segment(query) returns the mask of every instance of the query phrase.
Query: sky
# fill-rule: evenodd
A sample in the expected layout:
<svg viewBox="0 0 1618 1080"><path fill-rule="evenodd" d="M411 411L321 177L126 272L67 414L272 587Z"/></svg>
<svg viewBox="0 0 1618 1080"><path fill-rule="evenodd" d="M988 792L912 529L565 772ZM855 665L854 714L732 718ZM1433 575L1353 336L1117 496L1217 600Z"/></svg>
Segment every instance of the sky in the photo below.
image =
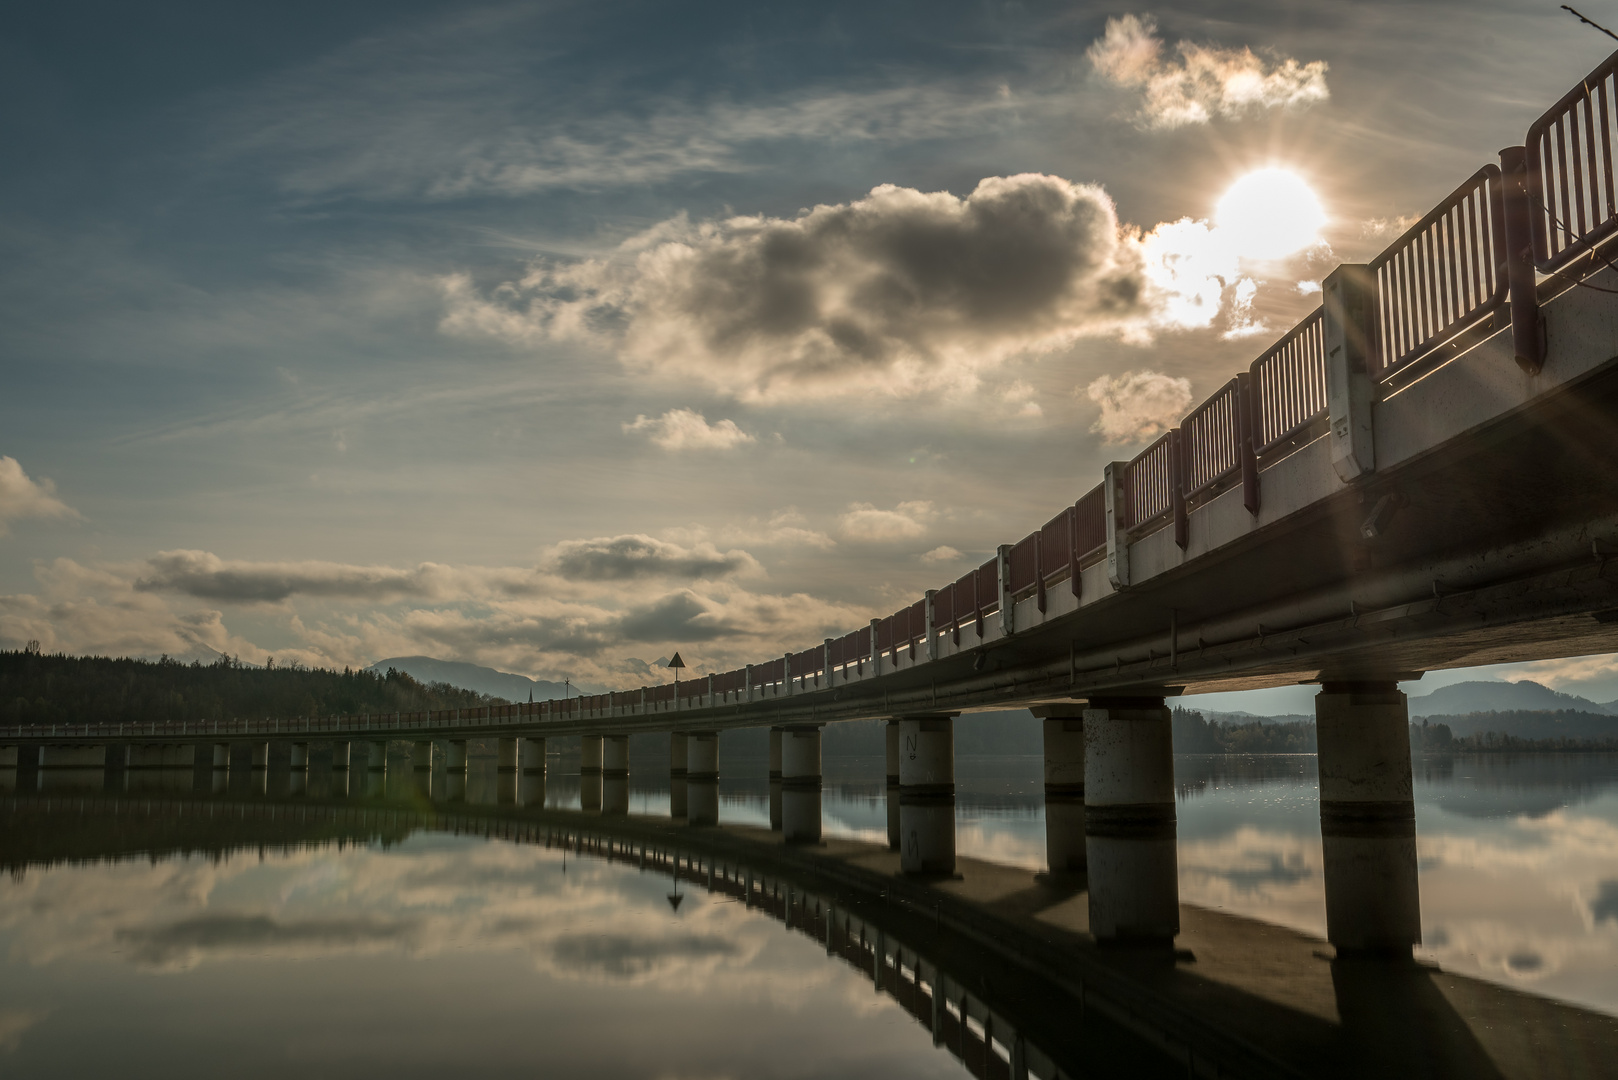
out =
<svg viewBox="0 0 1618 1080"><path fill-rule="evenodd" d="M1036 528L1226 381L1318 303L1319 280L1338 263L1366 260L1523 131L1614 44L1549 3L1231 3L1140 8L1065 3L454 4L23 4L0 16L0 426L0 646L118 655L211 656L341 667L419 653L600 688L664 681L648 664L678 649L698 673L761 660L884 616ZM1618 696L1618 659L1599 657L1491 669L1607 700Z"/></svg>

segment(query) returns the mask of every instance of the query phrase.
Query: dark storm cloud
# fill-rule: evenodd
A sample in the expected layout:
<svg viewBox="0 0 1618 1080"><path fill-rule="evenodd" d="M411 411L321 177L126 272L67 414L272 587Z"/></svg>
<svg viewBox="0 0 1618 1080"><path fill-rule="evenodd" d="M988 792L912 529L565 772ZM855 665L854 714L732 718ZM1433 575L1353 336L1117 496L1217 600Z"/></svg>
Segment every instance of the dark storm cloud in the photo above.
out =
<svg viewBox="0 0 1618 1080"><path fill-rule="evenodd" d="M316 561L274 562L224 560L206 551L183 550L161 552L147 560L147 571L134 582L136 590L176 592L204 600L241 603L276 603L297 595L381 602L406 598L437 599L493 593L524 595L534 592L533 572L517 569L460 568L427 563L407 568L355 565Z"/></svg>
<svg viewBox="0 0 1618 1080"><path fill-rule="evenodd" d="M632 979L680 961L723 958L739 955L740 951L736 944L714 935L688 934L654 938L619 934L573 936L562 939L552 946L552 958L560 969L599 974L611 979Z"/></svg>
<svg viewBox="0 0 1618 1080"><path fill-rule="evenodd" d="M537 264L527 278L485 297L460 277L448 279L446 330L493 334L519 341L572 336L596 338L604 313L627 330L607 336L630 363L696 375L741 396L767 396L773 392L850 393L873 387L903 391L943 375L960 378L1017 354L1061 346L1082 335L1127 329L1148 312L1146 285L1133 244L1121 233L1112 202L1103 190L1048 175L984 178L966 198L884 184L852 203L818 206L791 219L758 216L703 223L669 222L632 243L611 260Z"/></svg>
<svg viewBox="0 0 1618 1080"><path fill-rule="evenodd" d="M598 582L626 581L653 577L710 580L757 568L758 564L748 552L737 550L721 553L710 545L700 545L688 548L642 534L563 542L555 550L552 568L558 575L571 580Z"/></svg>

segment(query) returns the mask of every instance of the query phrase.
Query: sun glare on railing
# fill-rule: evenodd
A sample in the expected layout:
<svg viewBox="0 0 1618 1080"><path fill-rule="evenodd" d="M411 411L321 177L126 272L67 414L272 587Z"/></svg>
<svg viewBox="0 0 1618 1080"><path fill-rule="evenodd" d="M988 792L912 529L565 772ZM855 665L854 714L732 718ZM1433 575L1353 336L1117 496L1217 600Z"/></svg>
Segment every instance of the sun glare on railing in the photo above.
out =
<svg viewBox="0 0 1618 1080"><path fill-rule="evenodd" d="M1298 174L1283 168L1271 167L1254 171L1239 178L1220 199L1216 208L1215 223L1237 257L1259 260L1280 259L1320 241L1320 230L1328 218L1316 194Z"/></svg>

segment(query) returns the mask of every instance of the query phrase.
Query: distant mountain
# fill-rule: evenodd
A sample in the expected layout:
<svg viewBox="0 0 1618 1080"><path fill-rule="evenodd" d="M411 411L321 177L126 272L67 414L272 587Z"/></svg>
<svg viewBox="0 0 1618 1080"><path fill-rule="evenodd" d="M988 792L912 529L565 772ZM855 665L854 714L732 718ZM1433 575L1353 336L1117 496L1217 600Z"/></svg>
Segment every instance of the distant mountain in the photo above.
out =
<svg viewBox="0 0 1618 1080"><path fill-rule="evenodd" d="M1571 710L1545 711L1524 711L1502 710L1460 715L1434 714L1423 719L1430 724L1446 724L1457 738L1490 732L1528 739L1618 740L1618 716Z"/></svg>
<svg viewBox="0 0 1618 1080"><path fill-rule="evenodd" d="M423 683L439 682L514 702L527 701L531 692L534 701L563 698L565 684L539 680L465 662L446 661L424 656L410 656L380 660L366 669L383 674L390 668L406 673ZM575 695L581 692L578 686L567 688Z"/></svg>
<svg viewBox="0 0 1618 1080"><path fill-rule="evenodd" d="M1488 712L1554 711L1565 710L1601 714L1616 711L1609 705L1602 705L1585 698L1555 691L1529 679L1513 683L1501 681L1470 681L1453 684L1409 699L1409 712L1412 717L1439 715L1463 715Z"/></svg>

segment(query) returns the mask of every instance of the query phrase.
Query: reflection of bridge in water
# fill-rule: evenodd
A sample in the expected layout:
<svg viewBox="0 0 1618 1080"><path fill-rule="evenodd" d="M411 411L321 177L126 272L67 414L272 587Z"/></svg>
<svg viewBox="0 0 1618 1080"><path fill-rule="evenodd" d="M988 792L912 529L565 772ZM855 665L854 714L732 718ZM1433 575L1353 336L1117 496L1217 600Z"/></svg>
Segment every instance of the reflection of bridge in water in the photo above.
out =
<svg viewBox="0 0 1618 1080"><path fill-rule="evenodd" d="M920 879L899 873L900 856L880 846L833 838L813 846L787 846L766 829L738 826L693 830L669 819L543 809L544 780L478 770L469 789L483 807L447 798L444 777L400 776L392 799L313 793L282 797L235 792L212 795L208 769L146 778L173 791L157 793L105 791L15 793L0 799L0 868L15 875L58 864L184 854L204 857L344 844L395 844L422 830L541 845L673 877L776 918L863 972L978 1077L1075 1077L1088 1075L1581 1077L1618 1075L1618 1019L1421 965L1332 956L1316 938L1192 906L1181 907L1179 952L1107 947L1088 932L1088 882L1083 874L1038 874L962 858L956 874Z"/></svg>

